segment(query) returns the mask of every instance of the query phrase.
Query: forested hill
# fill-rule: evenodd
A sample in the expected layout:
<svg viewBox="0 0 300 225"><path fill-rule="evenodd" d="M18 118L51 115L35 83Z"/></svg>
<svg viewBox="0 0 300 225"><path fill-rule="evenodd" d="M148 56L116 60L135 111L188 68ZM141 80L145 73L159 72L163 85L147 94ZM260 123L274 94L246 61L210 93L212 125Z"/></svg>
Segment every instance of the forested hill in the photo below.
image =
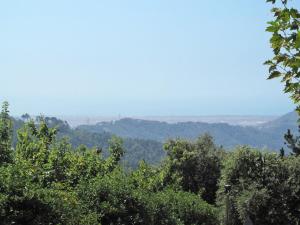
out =
<svg viewBox="0 0 300 225"><path fill-rule="evenodd" d="M280 118L257 127L246 127L229 125L224 123L216 123L214 124L198 122L188 122L171 124L164 122L153 121L132 119L128 118L110 122L102 122L95 125L83 125L78 127L77 129L95 133L100 133L107 132L115 134L122 137L131 138L149 139L162 142L170 138L178 138L176 137L191 139L195 139L200 135L207 133L211 134L214 138L216 143L225 147L226 148L231 148L237 145L250 145L254 147L264 148L268 148L272 150L278 150L282 147L284 142L283 137L284 133L289 129L293 131L297 130L297 114L293 112L280 117Z"/></svg>
<svg viewBox="0 0 300 225"><path fill-rule="evenodd" d="M113 134L122 137L124 141L124 147L126 151L123 162L131 167L136 167L141 159L151 164L155 164L160 162L166 156L162 146L165 141L170 138L185 138L193 140L205 133L211 134L215 140L216 144L221 145L229 150L237 145L249 145L260 148L265 147L277 151L284 146L283 134L290 128L293 132L297 132L297 114L293 112L281 117L271 122L269 122L258 127L250 127L234 126L223 123L218 123L214 124L195 122L190 122L171 124L164 122L130 119L123 119L112 122L104 122L93 125L83 125L74 129L69 126L67 122L58 119L54 117L47 117L45 118L50 127L58 127L58 138L68 137L73 146L78 147L81 143L90 148L93 147L102 147L104 151L104 155L107 155L107 149L109 141ZM25 122L18 119L14 119L14 141L16 144L16 132Z"/></svg>
<svg viewBox="0 0 300 225"><path fill-rule="evenodd" d="M105 157L108 155L108 151L109 141L112 138L113 134L108 132L95 133L84 130L78 129L72 129L65 120L63 121L54 117L45 117L46 123L51 127L56 127L58 130L58 135L57 133L59 139L66 137L69 139L73 147L77 147L83 144L90 148L99 147L103 149L103 153ZM154 140L145 140L137 138L123 138L123 143L125 151L125 154L123 158L123 163L124 165L132 168L136 168L140 160L144 160L151 164L157 164L165 157L165 153L162 146L162 143ZM24 121L19 119L13 119L14 128L13 141L15 146L17 139L17 130L21 128L24 124Z"/></svg>

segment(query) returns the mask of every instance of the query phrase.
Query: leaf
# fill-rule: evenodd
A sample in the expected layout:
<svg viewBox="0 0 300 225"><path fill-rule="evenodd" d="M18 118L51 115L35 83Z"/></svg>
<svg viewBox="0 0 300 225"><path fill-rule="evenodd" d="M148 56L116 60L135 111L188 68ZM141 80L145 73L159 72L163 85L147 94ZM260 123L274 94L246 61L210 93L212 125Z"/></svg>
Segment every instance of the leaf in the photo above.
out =
<svg viewBox="0 0 300 225"><path fill-rule="evenodd" d="M299 14L298 10L297 10L293 8L290 9L290 13L292 17L292 18L297 19L299 19L300 18L300 14Z"/></svg>
<svg viewBox="0 0 300 225"><path fill-rule="evenodd" d="M274 33L274 34L270 40L270 42L272 46L272 47L275 51L275 49L280 49L282 46L283 42L283 38L280 34L276 33Z"/></svg>
<svg viewBox="0 0 300 225"><path fill-rule="evenodd" d="M300 48L300 32L299 30L295 41L295 48L298 49Z"/></svg>
<svg viewBox="0 0 300 225"><path fill-rule="evenodd" d="M269 73L275 70L277 67L276 65L273 65L269 67Z"/></svg>
<svg viewBox="0 0 300 225"><path fill-rule="evenodd" d="M279 28L280 27L276 24L277 25L272 25L266 28L266 31L269 32L278 32Z"/></svg>
<svg viewBox="0 0 300 225"><path fill-rule="evenodd" d="M273 62L270 60L266 60L268 61L264 62L264 65L273 65Z"/></svg>
<svg viewBox="0 0 300 225"><path fill-rule="evenodd" d="M281 73L278 71L273 71L268 78L269 79L271 79L276 78L281 76Z"/></svg>

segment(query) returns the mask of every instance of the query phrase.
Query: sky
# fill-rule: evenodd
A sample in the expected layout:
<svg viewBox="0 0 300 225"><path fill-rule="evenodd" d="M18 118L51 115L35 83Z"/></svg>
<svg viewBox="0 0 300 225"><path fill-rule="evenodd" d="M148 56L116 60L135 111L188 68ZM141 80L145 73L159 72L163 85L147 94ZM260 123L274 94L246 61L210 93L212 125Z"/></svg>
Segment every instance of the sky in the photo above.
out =
<svg viewBox="0 0 300 225"><path fill-rule="evenodd" d="M9 101L12 115L27 113L34 115L74 115L107 116L123 115L142 116L253 115L280 115L293 110L294 106L288 96L282 92L283 86L279 80L267 80L267 69L262 63L272 55L269 43L269 34L265 33L266 22L271 19L270 6L263 0L207 0L91 0L53 0L49 1L31 0L0 1L0 102L5 100Z"/></svg>

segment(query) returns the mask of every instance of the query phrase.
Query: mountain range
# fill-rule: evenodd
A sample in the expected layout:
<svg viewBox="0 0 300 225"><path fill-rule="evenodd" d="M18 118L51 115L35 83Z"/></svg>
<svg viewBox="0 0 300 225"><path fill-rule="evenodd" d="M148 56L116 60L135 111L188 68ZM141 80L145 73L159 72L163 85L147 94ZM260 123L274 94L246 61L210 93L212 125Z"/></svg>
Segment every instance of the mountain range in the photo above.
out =
<svg viewBox="0 0 300 225"><path fill-rule="evenodd" d="M193 140L205 133L210 134L214 139L216 144L228 150L233 148L238 145L247 145L272 151L279 151L284 145L284 141L283 136L289 128L295 134L298 130L298 115L294 111L272 121L256 126L243 126L231 125L224 123L184 122L173 123L127 118L109 122L101 122L94 125L81 125L75 128L70 127L67 122L53 117L44 117L49 126L58 128L58 138L68 137L72 145L76 147L83 144L89 147L102 147L104 151L104 157L108 155L108 147L109 139L114 135L122 137L124 142L124 146L126 153L123 159L123 163L133 168L137 166L140 160L144 160L152 165L158 163L166 156L163 147L163 143L169 139L182 138ZM16 142L17 130L25 123L20 119L14 119L14 142Z"/></svg>
<svg viewBox="0 0 300 225"><path fill-rule="evenodd" d="M214 137L216 143L228 149L235 147L237 145L250 145L259 148L264 148L277 151L284 146L283 134L290 128L293 132L297 132L297 121L298 117L295 111L271 121L257 126L241 126L231 125L224 123L183 122L171 123L127 118L109 122L101 122L95 125L82 125L77 127L76 129L95 133L101 133L105 132L112 133L125 138L131 138L148 139L160 142L164 142L168 139L175 138L184 138L192 140L207 132Z"/></svg>

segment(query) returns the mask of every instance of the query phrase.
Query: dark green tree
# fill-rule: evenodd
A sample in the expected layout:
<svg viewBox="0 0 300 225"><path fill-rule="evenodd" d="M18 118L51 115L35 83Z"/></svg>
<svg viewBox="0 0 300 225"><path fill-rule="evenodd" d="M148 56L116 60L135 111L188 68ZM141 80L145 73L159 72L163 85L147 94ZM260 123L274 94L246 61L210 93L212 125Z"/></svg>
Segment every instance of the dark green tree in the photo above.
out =
<svg viewBox="0 0 300 225"><path fill-rule="evenodd" d="M230 198L230 225L243 225L248 216L252 221L254 225L299 225L300 212L299 208L300 202L300 178L299 174L300 168L300 158L293 156L281 157L275 153L267 153L248 147L238 147L234 152L230 153L224 162L224 166L220 182L220 188L218 192L218 202L223 219L225 214L226 194L224 187L226 185L231 185L232 188L229 194Z"/></svg>
<svg viewBox="0 0 300 225"><path fill-rule="evenodd" d="M294 136L289 129L286 134L284 136L285 141L286 141L285 143L290 150L291 148L292 154L293 154L297 156L299 156L300 154L300 136ZM299 128L300 130L300 127Z"/></svg>
<svg viewBox="0 0 300 225"><path fill-rule="evenodd" d="M218 181L221 171L221 166L222 150L215 145L211 136L207 134L199 138L198 138L196 142L192 142L184 140L172 140L165 144L165 149L167 152L166 168L168 169L168 176L166 176L166 182L175 183L179 182L183 190L192 192L201 195L203 199L210 203L215 203L216 192L218 188Z"/></svg>
<svg viewBox="0 0 300 225"><path fill-rule="evenodd" d="M30 116L28 113L26 113L22 115L21 118L23 121L29 121L31 117Z"/></svg>
<svg viewBox="0 0 300 225"><path fill-rule="evenodd" d="M4 163L8 163L11 162L12 158L12 145L11 147L12 141L12 122L10 117L8 108L9 106L8 102L4 102L2 106L2 110L0 116L0 165Z"/></svg>

